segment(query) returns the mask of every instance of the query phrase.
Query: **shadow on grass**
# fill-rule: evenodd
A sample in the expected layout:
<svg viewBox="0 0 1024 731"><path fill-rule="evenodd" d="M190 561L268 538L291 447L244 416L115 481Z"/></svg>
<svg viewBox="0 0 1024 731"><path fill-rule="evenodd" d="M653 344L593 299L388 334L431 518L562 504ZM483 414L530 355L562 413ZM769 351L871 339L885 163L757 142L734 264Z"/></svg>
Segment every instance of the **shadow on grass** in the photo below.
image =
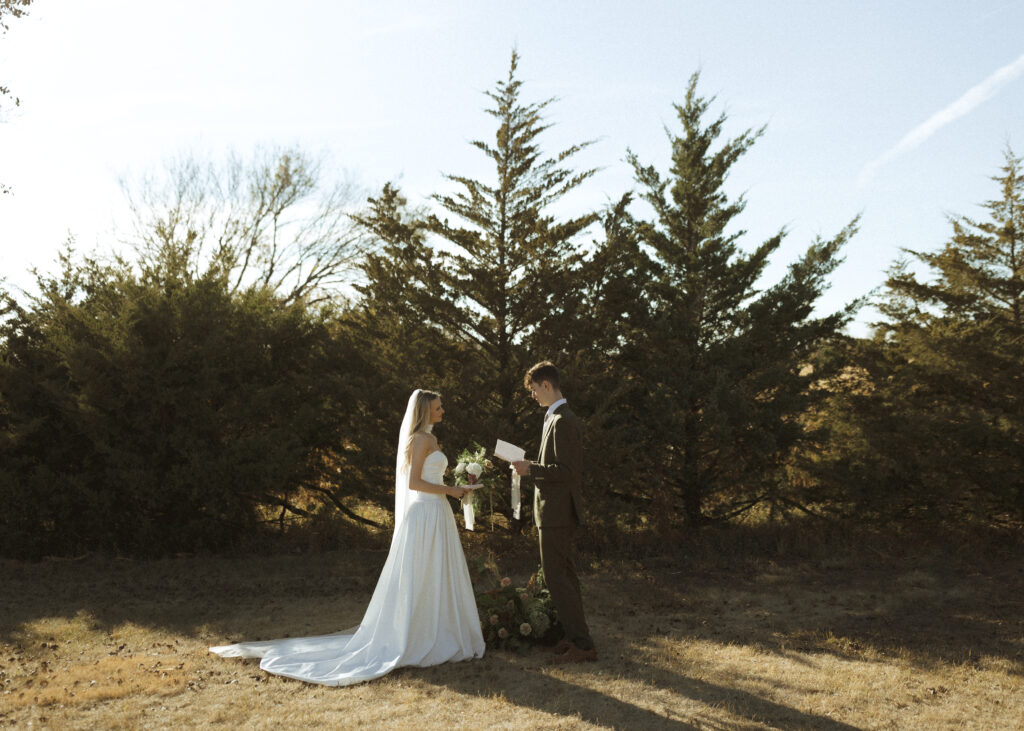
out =
<svg viewBox="0 0 1024 731"><path fill-rule="evenodd" d="M382 540L376 548L356 550L235 556L189 556L151 560L140 560L92 556L80 558L51 558L33 562L0 559L0 642L16 642L24 626L42 618L87 618L91 629L107 632L126 622L192 636L211 633L249 640L280 636L329 632L351 627L360 621L386 559L388 543ZM478 534L464 535L467 555L483 551L482 545L501 551L510 569L530 571L537 566L536 547L520 537L504 536L489 540ZM309 617L310 623L266 625L263 619Z"/></svg>
<svg viewBox="0 0 1024 731"><path fill-rule="evenodd" d="M601 660L596 664L574 665L554 672L545 665L547 654L535 649L525 660L511 657L501 652L491 652L484 658L489 676L515 679L496 688L476 673L453 672L449 669L405 669L412 677L469 695L488 699L499 693L506 702L552 715L579 719L599 726L632 729L687 729L736 728L735 723L725 724L705 713L710 707L727 709L732 715L753 725L765 723L778 724L785 728L814 728L829 731L849 731L855 727L821 716L805 713L736 688L712 684L659 668L620 667L613 661ZM689 699L705 707L687 718L669 704L649 701L648 705L661 706L659 713L586 686L608 682L609 675L616 680L623 679L676 694L669 702L677 707L680 699ZM580 677L580 684L565 679L565 675Z"/></svg>
<svg viewBox="0 0 1024 731"><path fill-rule="evenodd" d="M853 660L897 655L921 667L979 662L980 656L1008 661L1011 672L1024 673L1024 556L978 556L953 548L943 553L906 552L881 556L866 552L786 559L726 558L664 558L641 561L612 560L584 572L585 602L597 631L619 626L633 643L668 636L751 646L799 661L809 653L828 653ZM41 618L86 618L92 630L109 631L125 622L221 642L335 631L358 623L387 555L385 550L235 557L187 557L150 562L89 557L82 560L50 560L33 563L0 560L0 641L17 643L24 638L26 626ZM525 537L514 537L500 547L503 561L519 573L536 565L535 546ZM467 554L481 549L480 537L466 537Z"/></svg>
<svg viewBox="0 0 1024 731"><path fill-rule="evenodd" d="M901 657L924 669L942 665L977 664L983 658L1008 661L1010 673L1024 674L1024 558L1017 556L983 560L962 553L912 557L908 559L865 560L850 555L823 561L764 562L758 566L724 568L663 559L634 563L630 572L611 571L601 577L601 600L607 613L641 617L633 598L644 595L643 616L633 633L648 637L686 637L719 643L752 646L806 664L806 653L826 653L853 660Z"/></svg>
<svg viewBox="0 0 1024 731"><path fill-rule="evenodd" d="M386 558L386 550L302 555L277 555L242 557L191 557L146 561L90 557L80 560L46 560L36 563L0 561L0 641L17 642L26 625L43 618L86 618L89 630L110 631L126 622L189 636L234 636L257 639L250 631L264 632L263 624L279 616L283 622L275 626L280 635L335 631L358 623ZM295 616L311 620L291 627Z"/></svg>

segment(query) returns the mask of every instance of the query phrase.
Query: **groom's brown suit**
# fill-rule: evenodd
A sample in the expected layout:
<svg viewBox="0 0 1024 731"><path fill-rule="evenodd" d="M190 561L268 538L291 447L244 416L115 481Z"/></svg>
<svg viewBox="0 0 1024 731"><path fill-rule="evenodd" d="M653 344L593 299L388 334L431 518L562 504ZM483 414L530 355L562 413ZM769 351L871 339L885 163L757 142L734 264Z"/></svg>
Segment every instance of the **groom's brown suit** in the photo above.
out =
<svg viewBox="0 0 1024 731"><path fill-rule="evenodd" d="M573 539L576 527L582 522L583 516L581 487L583 463L581 423L567 404L561 404L546 422L540 447L538 461L531 463L530 472L534 485L534 515L540 538L541 563L546 581L568 640L581 649L590 650L593 645L583 611L579 582L573 559Z"/></svg>

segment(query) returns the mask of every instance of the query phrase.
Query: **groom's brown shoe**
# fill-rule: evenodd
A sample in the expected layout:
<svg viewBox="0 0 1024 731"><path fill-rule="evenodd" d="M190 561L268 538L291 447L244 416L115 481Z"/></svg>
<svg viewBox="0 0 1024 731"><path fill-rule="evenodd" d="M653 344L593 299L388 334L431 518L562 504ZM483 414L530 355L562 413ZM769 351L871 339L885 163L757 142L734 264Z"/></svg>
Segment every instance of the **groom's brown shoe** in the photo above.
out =
<svg viewBox="0 0 1024 731"><path fill-rule="evenodd" d="M583 650L570 642L568 649L564 652L555 656L549 660L549 664L560 664L584 662L592 662L597 660L597 656L596 649Z"/></svg>
<svg viewBox="0 0 1024 731"><path fill-rule="evenodd" d="M565 652L571 647L573 646L571 642L565 639L561 639L553 646L546 648L547 651L556 655L559 655Z"/></svg>

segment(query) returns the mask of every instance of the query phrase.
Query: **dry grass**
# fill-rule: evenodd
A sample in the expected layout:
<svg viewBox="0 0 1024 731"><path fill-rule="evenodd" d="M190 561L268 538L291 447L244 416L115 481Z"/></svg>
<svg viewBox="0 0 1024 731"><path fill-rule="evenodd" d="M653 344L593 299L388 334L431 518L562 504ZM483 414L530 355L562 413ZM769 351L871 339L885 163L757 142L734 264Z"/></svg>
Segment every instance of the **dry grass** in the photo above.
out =
<svg viewBox="0 0 1024 731"><path fill-rule="evenodd" d="M266 675L254 661L227 660L208 654L206 646L230 641L329 632L357 623L386 556L382 549L351 552L136 562L102 558L0 564L0 725L40 728L183 728L193 726L238 728L368 727L417 728L699 728L714 729L817 728L1024 729L1024 560L1017 554L981 557L953 551L912 558L864 551L771 560L734 553L727 558L591 559L584 570L585 601L602 658L596 664L550 668L539 650L522 656L494 652L479 661L423 669L405 668L377 681L348 688L326 688ZM535 564L529 539L489 539L515 573L524 577ZM469 552L482 549L478 535L466 538Z"/></svg>

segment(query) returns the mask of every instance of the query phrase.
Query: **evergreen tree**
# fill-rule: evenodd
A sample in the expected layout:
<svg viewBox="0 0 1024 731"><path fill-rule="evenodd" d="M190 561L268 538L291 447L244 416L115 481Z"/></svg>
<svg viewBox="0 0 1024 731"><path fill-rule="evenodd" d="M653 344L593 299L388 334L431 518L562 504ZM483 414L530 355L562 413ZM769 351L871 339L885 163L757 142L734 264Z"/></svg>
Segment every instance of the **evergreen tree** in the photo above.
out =
<svg viewBox="0 0 1024 731"><path fill-rule="evenodd" d="M680 501L684 521L691 526L731 517L763 502L782 507L798 503L783 479L785 462L810 436L799 418L820 397L810 384L823 376L807 367L812 354L849 321L857 303L831 315L814 316L814 304L827 286L826 278L840 262L839 251L855 230L855 222L830 240L815 240L778 283L759 289L767 262L783 240L784 230L745 253L738 244L745 231L729 229L746 204L742 197L730 201L723 188L731 168L764 131L750 130L717 146L726 118L724 114L706 124L704 118L711 102L697 95L698 74L690 79L684 103L675 107L683 133L671 136L671 167L666 177L629 154L643 198L653 209L653 220L636 222L637 232L650 257L647 298L653 312L646 324L647 361L634 378L647 392L646 410L652 437L650 485L665 490L670 504Z"/></svg>
<svg viewBox="0 0 1024 731"><path fill-rule="evenodd" d="M350 360L344 343L332 336L330 312L307 309L303 302L286 302L264 286L231 293L229 277L216 266L196 275L177 245L136 267L122 260L108 266L64 254L62 275L38 280L40 295L23 305L7 292L0 300L0 467L0 554L21 556L101 550L150 555L218 547L255 536L267 519L309 513L309 492L336 478L327 459L343 440L340 418L349 399Z"/></svg>
<svg viewBox="0 0 1024 731"><path fill-rule="evenodd" d="M1007 149L1001 173L993 179L1000 185L1000 197L984 204L989 220L977 221L964 216L951 217L952 237L937 252L905 251L906 258L893 265L879 309L887 319L877 325L872 339L856 350L859 387L841 393L834 428L845 437L830 464L848 493L849 508L861 515L888 520L924 519L936 523L1024 518L1024 407L1021 397L1024 388L1024 174L1020 159Z"/></svg>
<svg viewBox="0 0 1024 731"><path fill-rule="evenodd" d="M352 343L362 362L361 372L367 375L361 395L353 411L358 414L359 424L352 424L359 436L358 447L349 457L350 464L358 468L357 494L389 510L393 508L394 451L399 427L411 390L419 388L441 391L450 415L435 431L440 438L468 439L468 432L459 431L464 421L463 409L451 403L460 399L464 391L458 381L463 367L460 346L438 322L437 311L444 307L454 308L437 284L446 277L439 254L425 242L427 235L423 212L410 209L406 200L396 187L388 183L377 197L369 199L367 209L355 218L376 243L363 259L361 281L354 286L361 295L339 320L344 340Z"/></svg>
<svg viewBox="0 0 1024 731"><path fill-rule="evenodd" d="M435 310L435 320L478 357L473 361L470 382L476 384L475 400L489 417L480 420L487 425L482 433L519 435L520 420L525 401L522 395L522 376L533 360L557 355L530 347L558 327L560 315L579 298L573 275L584 258L576 237L598 218L590 213L559 221L548 211L555 203L594 174L594 170L575 172L564 164L591 143L580 143L545 159L538 138L548 127L542 115L554 99L533 103L521 101L522 83L516 76L519 58L513 51L507 78L486 94L493 104L487 111L498 123L493 145L483 141L472 142L494 164L494 178L487 183L456 175L447 176L462 189L453 194L434 196L441 208L459 221L450 222L448 217L430 216L427 229L455 252L445 258L447 276L442 281L448 305Z"/></svg>
<svg viewBox="0 0 1024 731"><path fill-rule="evenodd" d="M571 323L565 312L574 311L581 294L575 274L585 259L577 237L598 217L589 213L561 221L549 211L563 196L588 179L595 171L573 172L566 162L590 143L581 143L546 158L538 140L547 127L542 114L553 101L523 102L521 81L517 78L518 54L513 52L507 78L486 94L493 104L487 111L498 122L494 142L472 142L494 165L494 179L485 182L458 175L446 176L458 190L432 198L440 210L430 216L408 209L398 192L389 185L360 219L379 241L378 251L367 257L360 316L364 332L373 333L369 348L400 359L376 358L381 367L393 374L388 381L408 388L427 382L447 392L450 423L442 428L459 449L472 439L492 443L495 436L535 445L539 438L539 421L524 422L524 411L532 409L522 388L522 375L535 359L560 357L549 349Z"/></svg>
<svg viewBox="0 0 1024 731"><path fill-rule="evenodd" d="M668 515L663 500L654 501L649 488L653 465L650 452L644 447L653 441L646 410L646 391L635 375L644 371L648 360L649 305L646 290L651 274L649 258L644 254L635 224L627 211L633 197L628 194L602 212L600 238L592 242L592 253L573 275L574 295L559 312L557 322L532 336L531 345L537 353L552 353L564 371L564 391L569 395L574 409L585 418L586 489L588 540L598 543L612 538L622 529L641 528L646 521L654 519L656 527L663 527L662 519Z"/></svg>

